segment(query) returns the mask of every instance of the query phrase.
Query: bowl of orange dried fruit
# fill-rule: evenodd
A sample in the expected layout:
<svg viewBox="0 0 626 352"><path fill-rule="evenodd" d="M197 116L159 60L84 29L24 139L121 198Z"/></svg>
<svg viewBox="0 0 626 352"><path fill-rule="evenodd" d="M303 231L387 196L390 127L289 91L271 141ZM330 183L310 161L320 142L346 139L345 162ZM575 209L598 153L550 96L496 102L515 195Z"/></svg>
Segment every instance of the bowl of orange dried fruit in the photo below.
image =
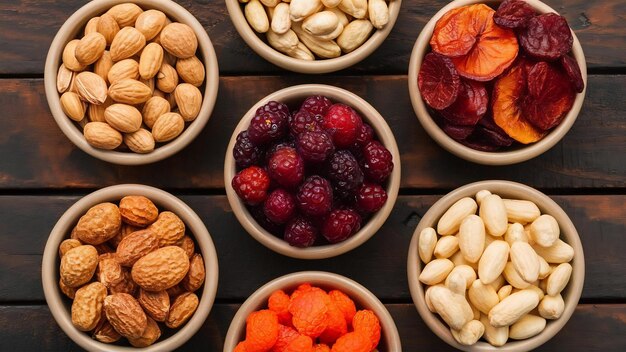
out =
<svg viewBox="0 0 626 352"><path fill-rule="evenodd" d="M409 90L415 113L428 134L446 150L466 160L487 165L507 165L526 161L547 151L562 139L575 122L584 101L587 80L586 63L581 45L565 19L547 5L537 0L512 0L498 1L456 0L443 7L424 27L414 46L409 66Z"/></svg>
<svg viewBox="0 0 626 352"><path fill-rule="evenodd" d="M289 274L278 278L266 284L253 293L240 308L232 321L224 342L224 352L269 351L327 352L343 352L402 351L401 342L397 328L391 316L383 304L367 289L354 281L340 275L326 272L307 271Z"/></svg>

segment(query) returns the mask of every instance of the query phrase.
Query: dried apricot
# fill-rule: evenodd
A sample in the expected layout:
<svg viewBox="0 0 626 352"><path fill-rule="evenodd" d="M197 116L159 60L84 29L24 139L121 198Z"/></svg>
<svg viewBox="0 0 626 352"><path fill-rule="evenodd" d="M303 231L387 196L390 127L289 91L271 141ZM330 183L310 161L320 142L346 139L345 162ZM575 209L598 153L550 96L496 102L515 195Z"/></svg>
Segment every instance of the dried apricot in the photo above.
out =
<svg viewBox="0 0 626 352"><path fill-rule="evenodd" d="M298 335L294 340L289 343L287 347L282 352L314 352L313 341L309 336L302 335Z"/></svg>
<svg viewBox="0 0 626 352"><path fill-rule="evenodd" d="M581 93L584 89L584 83L581 72L580 68L576 60L572 57L568 55L563 55L560 60L563 68L574 88L577 93Z"/></svg>
<svg viewBox="0 0 626 352"><path fill-rule="evenodd" d="M430 43L433 51L449 57L458 57L463 56L469 53L478 41L485 27L487 20L491 20L494 10L484 4L478 4L465 6L450 10L440 19L436 23Z"/></svg>
<svg viewBox="0 0 626 352"><path fill-rule="evenodd" d="M534 58L542 60L553 61L568 53L572 49L573 41L573 36L565 18L555 13L546 13L532 18L528 22L527 28L520 33L520 44L527 53Z"/></svg>
<svg viewBox="0 0 626 352"><path fill-rule="evenodd" d="M292 328L284 325L279 325L277 340L270 352L284 352L286 347L294 340L300 336L299 332Z"/></svg>
<svg viewBox="0 0 626 352"><path fill-rule="evenodd" d="M292 293L290 297L291 301L292 301L296 298L301 294L308 291L312 290L313 288L309 283L306 283L299 285Z"/></svg>
<svg viewBox="0 0 626 352"><path fill-rule="evenodd" d="M418 76L418 84L420 92L427 104L433 108L439 110L443 109L451 105L457 99L460 83L460 79L456 69L450 58L443 56L443 55L431 52L424 57Z"/></svg>
<svg viewBox="0 0 626 352"><path fill-rule="evenodd" d="M338 308L336 304L329 300L330 301L327 307L328 309L326 314L326 318L327 326L323 333L319 336L319 340L325 344L332 345L338 338L342 336L348 332L348 325L345 319L342 311Z"/></svg>
<svg viewBox="0 0 626 352"><path fill-rule="evenodd" d="M522 105L522 110L526 118L536 127L542 130L548 130L558 125L563 119L572 106L574 101L575 93L567 76L559 68L552 64L545 62L538 62L528 69L528 85L527 94Z"/></svg>
<svg viewBox="0 0 626 352"><path fill-rule="evenodd" d="M505 0L499 6L494 15L494 22L500 26L514 29L526 27L528 21L538 13L526 2L521 0Z"/></svg>
<svg viewBox="0 0 626 352"><path fill-rule="evenodd" d="M269 297L268 302L268 308L276 313L279 319L279 323L284 325L291 326L292 322L291 323L292 317L288 310L290 302L290 297L282 290L277 290Z"/></svg>
<svg viewBox="0 0 626 352"><path fill-rule="evenodd" d="M524 60L519 60L508 72L498 78L494 83L492 102L493 118L496 124L505 131L507 135L519 142L525 144L533 143L539 140L543 137L544 133L536 128L527 120L522 116L521 105L525 95L526 87L526 83L525 64Z"/></svg>
<svg viewBox="0 0 626 352"><path fill-rule="evenodd" d="M246 321L246 332L245 347L247 352L254 352L267 351L273 347L276 342L278 337L279 327L278 318L275 312L268 310L260 310L249 315Z"/></svg>
<svg viewBox="0 0 626 352"><path fill-rule="evenodd" d="M289 307L289 311L292 315L292 322L297 331L301 334L314 338L319 336L326 328L327 324L326 319L327 307L330 300L326 292L320 289L312 288L309 290L298 294L294 298L295 291Z"/></svg>
<svg viewBox="0 0 626 352"><path fill-rule="evenodd" d="M331 300L342 312L347 323L351 325L354 316L356 312L356 308L354 302L347 295L342 292L338 290L331 290L328 294Z"/></svg>
<svg viewBox="0 0 626 352"><path fill-rule="evenodd" d="M380 340L381 332L381 328L379 320L373 312L369 310L360 310L355 314L352 325L355 332L362 334L367 338L370 343L370 347L368 351L370 351L377 347Z"/></svg>
<svg viewBox="0 0 626 352"><path fill-rule="evenodd" d="M473 126L480 120L487 111L489 100L488 93L483 83L474 81L462 80L458 98L451 106L440 111L441 115L451 124L465 126Z"/></svg>
<svg viewBox="0 0 626 352"><path fill-rule="evenodd" d="M318 344L313 347L315 347L314 352L331 352L331 350L329 346L325 344Z"/></svg>
<svg viewBox="0 0 626 352"><path fill-rule="evenodd" d="M373 348L370 348L371 344L368 338L363 333L357 332L350 332L340 337L332 347L331 352L371 352Z"/></svg>
<svg viewBox="0 0 626 352"><path fill-rule="evenodd" d="M246 341L242 341L238 343L233 351L234 352L248 352L248 351L246 347Z"/></svg>

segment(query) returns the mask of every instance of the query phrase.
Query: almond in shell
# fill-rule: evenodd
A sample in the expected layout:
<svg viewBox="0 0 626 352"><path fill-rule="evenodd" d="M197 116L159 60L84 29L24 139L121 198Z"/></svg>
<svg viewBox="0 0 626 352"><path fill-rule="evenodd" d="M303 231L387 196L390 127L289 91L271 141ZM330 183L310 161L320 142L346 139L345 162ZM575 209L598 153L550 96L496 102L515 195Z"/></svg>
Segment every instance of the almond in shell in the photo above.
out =
<svg viewBox="0 0 626 352"><path fill-rule="evenodd" d="M123 239L119 244L116 250L116 257L118 262L123 266L132 267L139 259L158 248L158 240L151 230L141 230L132 233Z"/></svg>
<svg viewBox="0 0 626 352"><path fill-rule="evenodd" d="M173 140L181 134L184 128L184 119L180 114L176 113L166 113L158 118L154 124L152 130L152 134L156 142L165 142Z"/></svg>
<svg viewBox="0 0 626 352"><path fill-rule="evenodd" d="M163 211L158 216L157 220L151 224L148 228L150 230L155 234L158 239L159 245L160 247L176 245L178 241L182 239L185 233L185 224L177 215L169 211Z"/></svg>
<svg viewBox="0 0 626 352"><path fill-rule="evenodd" d="M76 48L80 40L78 39L74 39L67 43L64 49L62 56L62 60L65 67L72 71L77 72L83 71L86 67L86 65L81 64L77 59L75 55Z"/></svg>
<svg viewBox="0 0 626 352"><path fill-rule="evenodd" d="M120 27L124 27L133 26L138 18L144 11L137 5L133 3L124 3L113 6L107 13L113 17L116 21Z"/></svg>
<svg viewBox="0 0 626 352"><path fill-rule="evenodd" d="M100 17L94 17L90 19L85 26L84 32L84 36L94 32L97 32L97 27Z"/></svg>
<svg viewBox="0 0 626 352"><path fill-rule="evenodd" d="M144 105L142 112L143 120L144 124L150 128L152 128L157 119L162 115L170 112L170 106L169 102L165 99L161 97L157 96L152 96Z"/></svg>
<svg viewBox="0 0 626 352"><path fill-rule="evenodd" d="M157 220L158 214L158 210L155 204L151 200L144 196L130 195L121 199L119 207L122 219L125 223L135 226L141 227L145 227Z"/></svg>
<svg viewBox="0 0 626 352"><path fill-rule="evenodd" d="M63 111L68 117L74 121L80 121L84 119L85 113L85 106L83 102L78 94L73 92L66 92L61 95L60 100L61 107Z"/></svg>
<svg viewBox="0 0 626 352"><path fill-rule="evenodd" d="M61 258L60 273L61 279L66 286L77 288L90 281L94 274L98 263L98 254L96 248L90 245L82 245L70 250Z"/></svg>
<svg viewBox="0 0 626 352"><path fill-rule="evenodd" d="M190 292L194 292L201 287L205 280L205 268L203 259L200 254L194 254L190 260L190 265L189 270L187 274L181 283L186 290Z"/></svg>
<svg viewBox="0 0 626 352"><path fill-rule="evenodd" d="M114 101L131 105L135 105L143 103L150 99L152 92L149 87L139 81L132 79L124 79L112 84L109 88L109 95Z"/></svg>
<svg viewBox="0 0 626 352"><path fill-rule="evenodd" d="M191 237L185 235L182 239L178 241L177 245L183 249L187 254L190 259L191 259L194 254L195 250L195 245L193 239L191 239Z"/></svg>
<svg viewBox="0 0 626 352"><path fill-rule="evenodd" d="M57 89L60 94L64 93L64 92L68 91L72 81L74 73L70 70L65 67L62 63L58 70L57 75Z"/></svg>
<svg viewBox="0 0 626 352"><path fill-rule="evenodd" d="M155 320L160 322L164 322L169 312L170 308L170 300L169 296L166 291L159 291L153 292L147 291L140 289L138 297L138 300L144 310L149 316Z"/></svg>
<svg viewBox="0 0 626 352"><path fill-rule="evenodd" d="M113 60L116 61L132 57L143 49L147 43L142 33L133 27L125 27L120 30L112 41L110 48L111 55Z"/></svg>
<svg viewBox="0 0 626 352"><path fill-rule="evenodd" d="M70 286L65 285L62 279L60 279L59 282L59 287L62 293L69 298L73 300L75 297L75 296L77 289L73 287L68 287Z"/></svg>
<svg viewBox="0 0 626 352"><path fill-rule="evenodd" d="M106 122L112 127L121 132L128 133L135 132L141 127L142 119L141 113L134 106L123 104L113 104L105 110L104 115Z"/></svg>
<svg viewBox="0 0 626 352"><path fill-rule="evenodd" d="M107 257L101 257L98 264L97 273L98 281L108 288L116 285L121 282L124 278L123 270L120 264L114 256L110 257L106 256Z"/></svg>
<svg viewBox="0 0 626 352"><path fill-rule="evenodd" d="M100 203L90 208L85 215L81 217L76 227L76 235L81 241L89 244L96 245L106 242L115 236L119 232L121 225L121 216L118 207L112 203Z"/></svg>
<svg viewBox="0 0 626 352"><path fill-rule="evenodd" d="M175 91L174 94L178 108L179 108L180 114L186 122L189 122L195 120L199 113L202 105L202 94L198 88L188 83L183 83L178 86Z"/></svg>
<svg viewBox="0 0 626 352"><path fill-rule="evenodd" d="M92 104L101 105L107 100L107 85L104 79L98 75L92 72L85 71L80 73L76 77L76 86L78 93L82 99Z"/></svg>
<svg viewBox="0 0 626 352"><path fill-rule="evenodd" d="M181 326L190 319L195 312L197 308L199 303L199 298L193 293L188 292L182 294L177 297L172 305L168 316L165 322L166 326L170 328L177 328Z"/></svg>
<svg viewBox="0 0 626 352"><path fill-rule="evenodd" d="M178 85L179 79L178 74L175 68L168 63L164 62L161 67L156 77L157 79L156 84L158 89L165 93L171 93L175 90Z"/></svg>
<svg viewBox="0 0 626 352"><path fill-rule="evenodd" d="M157 36L161 31L164 27L166 23L166 16L163 12L156 10L151 9L144 12L139 15L136 20L135 27L138 30L143 34L147 41L151 40Z"/></svg>
<svg viewBox="0 0 626 352"><path fill-rule="evenodd" d="M129 294L133 296L137 293L138 287L136 283L132 279L131 272L124 267L123 268L124 277L122 281L115 285L109 288L110 294L125 293Z"/></svg>
<svg viewBox="0 0 626 352"><path fill-rule="evenodd" d="M149 43L144 49L141 54L140 58L139 67L139 71L141 78L147 80L153 78L158 72L163 62L163 48L159 44L155 43Z"/></svg>
<svg viewBox="0 0 626 352"><path fill-rule="evenodd" d="M198 87L204 82L205 76L205 71L204 64L195 56L185 59L181 59L177 60L176 65L176 70L178 74L185 82L193 85Z"/></svg>
<svg viewBox="0 0 626 352"><path fill-rule="evenodd" d="M109 51L105 51L100 58L100 59L95 62L94 66L94 72L101 77L106 81L110 83L108 80L108 74L111 68L113 67L114 63L112 59Z"/></svg>
<svg viewBox="0 0 626 352"><path fill-rule="evenodd" d="M126 79L132 79L137 80L139 77L139 66L138 62L133 59L125 59L115 63L110 69L107 74L107 78L109 83L113 84L121 80Z"/></svg>
<svg viewBox="0 0 626 352"><path fill-rule="evenodd" d="M98 324L102 316L102 311L103 303L107 294L107 290L105 286L98 282L94 282L77 290L74 300L71 307L71 312L72 324L78 329L82 331L89 331L94 329Z"/></svg>
<svg viewBox="0 0 626 352"><path fill-rule="evenodd" d="M179 23L171 23L164 27L160 35L160 42L164 49L178 58L184 59L194 56L198 46L198 40L192 28L185 24Z"/></svg>
<svg viewBox="0 0 626 352"><path fill-rule="evenodd" d="M142 335L138 338L129 338L129 341L132 346L139 348L147 347L153 344L158 340L161 335L161 331L157 323L151 318L147 316L147 326Z"/></svg>
<svg viewBox="0 0 626 352"><path fill-rule="evenodd" d="M67 239L63 241L62 241L60 245L59 246L59 257L63 257L68 251L72 249L82 245L82 244L79 240L75 239Z"/></svg>
<svg viewBox="0 0 626 352"><path fill-rule="evenodd" d="M145 129L141 128L135 132L124 134L123 139L126 146L131 150L136 153L140 154L144 154L149 153L153 151L155 147L155 142L151 132Z"/></svg>
<svg viewBox="0 0 626 352"><path fill-rule="evenodd" d="M115 37L120 30L120 28L117 22L114 17L109 14L103 14L100 18L97 25L97 31L102 34L105 38L107 45L111 45Z"/></svg>
<svg viewBox="0 0 626 352"><path fill-rule="evenodd" d="M75 57L79 63L86 66L94 63L101 57L105 50L106 46L106 40L103 35L97 32L93 32L84 36L79 42L76 47L75 52Z"/></svg>
<svg viewBox="0 0 626 352"><path fill-rule="evenodd" d="M107 296L104 300L104 309L108 320L118 333L127 338L137 338L141 337L147 326L147 317L140 305L134 297L128 294L123 293L120 293Z"/></svg>
<svg viewBox="0 0 626 352"><path fill-rule="evenodd" d="M146 291L162 291L177 285L185 276L189 269L189 260L184 250L176 246L167 246L156 250L142 257L134 264L131 272L133 281Z"/></svg>

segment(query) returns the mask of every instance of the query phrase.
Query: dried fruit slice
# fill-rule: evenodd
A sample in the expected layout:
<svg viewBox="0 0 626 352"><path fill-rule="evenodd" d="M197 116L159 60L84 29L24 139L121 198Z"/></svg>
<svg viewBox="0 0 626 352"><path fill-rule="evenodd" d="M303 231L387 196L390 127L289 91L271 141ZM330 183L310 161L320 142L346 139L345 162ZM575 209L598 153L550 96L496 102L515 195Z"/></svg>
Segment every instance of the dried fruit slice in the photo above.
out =
<svg viewBox="0 0 626 352"><path fill-rule="evenodd" d="M456 140L464 140L474 132L476 126L464 126L454 125L444 122L442 128L445 133L452 138Z"/></svg>
<svg viewBox="0 0 626 352"><path fill-rule="evenodd" d="M478 126L476 133L478 137L497 146L505 147L513 144L514 140L506 134L507 133L494 123L492 116L488 114L479 121Z"/></svg>
<svg viewBox="0 0 626 352"><path fill-rule="evenodd" d="M439 112L450 124L464 126L471 126L475 125L487 111L489 98L484 83L466 80L462 80L459 95L454 104L447 108Z"/></svg>
<svg viewBox="0 0 626 352"><path fill-rule="evenodd" d="M460 79L456 69L450 59L442 55L430 52L425 56L420 69L418 77L418 84L420 92L427 104L433 108L439 110L444 109L451 105L457 99L460 83Z"/></svg>
<svg viewBox="0 0 626 352"><path fill-rule="evenodd" d="M567 75L554 65L546 62L538 62L528 69L528 92L522 105L522 110L526 118L536 127L543 130L548 130L560 124L563 119L572 106L574 101L575 94Z"/></svg>
<svg viewBox="0 0 626 352"><path fill-rule="evenodd" d="M484 4L477 4L460 7L449 11L441 18L437 21L430 43L433 51L449 57L458 57L466 55L474 46L480 37L485 27L486 21L491 21L494 10Z"/></svg>
<svg viewBox="0 0 626 352"><path fill-rule="evenodd" d="M493 118L496 124L501 128L512 138L521 143L526 144L532 143L539 140L543 137L544 133L536 128L522 116L521 106L525 93L525 86L526 78L524 66L524 61L520 60L506 73L498 78L494 83L492 102Z"/></svg>
<svg viewBox="0 0 626 352"><path fill-rule="evenodd" d="M505 0L500 5L494 15L494 19L495 23L501 26L514 29L515 28L524 28L532 17L537 15L536 11L526 2L521 0Z"/></svg>
<svg viewBox="0 0 626 352"><path fill-rule="evenodd" d="M573 36L565 18L555 13L548 13L534 17L528 21L527 28L520 33L520 43L524 50L532 57L542 60L553 61L568 53L572 49L573 41Z"/></svg>
<svg viewBox="0 0 626 352"><path fill-rule="evenodd" d="M576 92L581 94L584 89L584 83L581 72L580 68L576 60L572 57L568 55L563 55L560 60L562 66L570 81L573 85Z"/></svg>

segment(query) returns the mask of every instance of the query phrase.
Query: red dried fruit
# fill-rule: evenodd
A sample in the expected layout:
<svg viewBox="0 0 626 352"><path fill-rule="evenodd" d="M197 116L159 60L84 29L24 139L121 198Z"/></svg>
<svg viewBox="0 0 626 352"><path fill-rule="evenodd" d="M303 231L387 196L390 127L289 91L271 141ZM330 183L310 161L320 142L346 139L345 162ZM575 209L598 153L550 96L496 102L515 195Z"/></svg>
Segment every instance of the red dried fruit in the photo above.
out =
<svg viewBox="0 0 626 352"><path fill-rule="evenodd" d="M522 109L521 105L524 99L526 88L525 62L522 59L507 72L496 80L494 85L492 102L493 118L496 124L505 131L507 135L519 142L525 144L533 143L539 140L543 137L544 133L535 128L522 114Z"/></svg>
<svg viewBox="0 0 626 352"><path fill-rule="evenodd" d="M353 319L352 325L355 332L364 334L368 338L370 345L369 351L370 351L376 348L380 340L381 332L381 328L379 320L373 312L369 310L359 310L355 315Z"/></svg>
<svg viewBox="0 0 626 352"><path fill-rule="evenodd" d="M307 131L300 134L297 138L296 144L298 151L305 161L312 162L322 162L334 152L335 148L330 135L323 131L319 131L311 132Z"/></svg>
<svg viewBox="0 0 626 352"><path fill-rule="evenodd" d="M298 186L304 179L304 161L301 156L297 153L295 148L289 147L283 147L274 152L269 159L267 167L269 176L280 185L288 189L292 189Z"/></svg>
<svg viewBox="0 0 626 352"><path fill-rule="evenodd" d="M383 207L386 202L388 197L386 191L382 186L373 183L365 182L360 188L357 194L356 201L357 207L359 211L366 213L373 213L379 210Z"/></svg>
<svg viewBox="0 0 626 352"><path fill-rule="evenodd" d="M232 180L232 186L237 194L246 204L255 205L262 203L267 197L267 191L270 185L270 178L265 170L256 166L252 166L239 172Z"/></svg>
<svg viewBox="0 0 626 352"><path fill-rule="evenodd" d="M338 339L332 347L331 352L370 352L373 350L370 348L371 342L365 334L357 332L349 332Z"/></svg>
<svg viewBox="0 0 626 352"><path fill-rule="evenodd" d="M464 140L475 131L475 126L467 126L453 125L449 123L445 122L442 125L442 129L447 135L456 140Z"/></svg>
<svg viewBox="0 0 626 352"><path fill-rule="evenodd" d="M475 133L479 139L483 139L488 142L491 142L493 145L503 147L510 146L515 141L507 135L499 126L497 126L493 120L492 116L488 115L479 121L478 126Z"/></svg>
<svg viewBox="0 0 626 352"><path fill-rule="evenodd" d="M296 330L288 326L279 325L277 341L271 350L271 352L284 352L289 344L300 336L302 336Z"/></svg>
<svg viewBox="0 0 626 352"><path fill-rule="evenodd" d="M361 217L357 212L351 209L336 209L331 212L324 222L321 231L322 235L331 243L338 243L344 241L359 231L361 223Z"/></svg>
<svg viewBox="0 0 626 352"><path fill-rule="evenodd" d="M331 136L336 147L341 148L347 148L354 144L362 126L362 119L356 111L350 107L344 104L337 103L330 107L324 117L323 127Z"/></svg>
<svg viewBox="0 0 626 352"><path fill-rule="evenodd" d="M248 130L248 136L251 142L258 146L272 142L284 137L288 130L288 124L287 117L282 112L278 111L276 112L264 111L259 114L255 115L251 121Z"/></svg>
<svg viewBox="0 0 626 352"><path fill-rule="evenodd" d="M331 290L328 294L331 300L342 312L347 323L352 324L353 317L356 313L356 308L354 303L351 298L341 291L337 290Z"/></svg>
<svg viewBox="0 0 626 352"><path fill-rule="evenodd" d="M527 28L520 33L520 43L524 50L531 56L541 60L554 61L571 51L573 43L573 37L569 26L565 18L555 13L547 13L532 18L528 22Z"/></svg>
<svg viewBox="0 0 626 352"><path fill-rule="evenodd" d="M328 303L330 302L328 295L321 289L312 289L298 295L292 299L289 307L289 311L292 315L292 321L294 326L299 333L314 338L320 336L327 326L326 317Z"/></svg>
<svg viewBox="0 0 626 352"><path fill-rule="evenodd" d="M262 310L251 313L246 320L246 332L245 347L248 352L266 351L272 348L277 341L279 330L279 325L277 316L275 312L268 310Z"/></svg>
<svg viewBox="0 0 626 352"><path fill-rule="evenodd" d="M464 126L473 126L480 120L487 111L489 100L488 93L483 83L466 80L462 80L461 87L456 102L449 107L439 112L450 124Z"/></svg>
<svg viewBox="0 0 626 352"><path fill-rule="evenodd" d="M286 225L284 233L284 240L288 242L291 246L300 247L308 247L312 246L315 242L318 236L318 231L316 227L307 219L303 217L296 217Z"/></svg>
<svg viewBox="0 0 626 352"><path fill-rule="evenodd" d="M536 11L526 2L521 0L505 0L500 5L494 15L494 20L498 25L509 28L522 28L526 27L528 21L533 17L537 15Z"/></svg>
<svg viewBox="0 0 626 352"><path fill-rule="evenodd" d="M304 110L308 111L314 115L323 117L327 112L329 108L333 105L329 98L324 96L318 95L316 96L311 96L305 99L305 100L301 106L300 110Z"/></svg>
<svg viewBox="0 0 626 352"><path fill-rule="evenodd" d="M528 69L528 87L527 94L522 105L522 110L525 117L536 127L545 131L559 125L572 106L575 98L575 93L567 77L558 67L546 62L538 62Z"/></svg>
<svg viewBox="0 0 626 352"><path fill-rule="evenodd" d="M237 167L242 168L246 168L250 166L259 164L263 156L263 151L257 146L252 143L249 138L247 131L242 131L237 136L235 145L233 149L233 156L236 162Z"/></svg>
<svg viewBox="0 0 626 352"><path fill-rule="evenodd" d="M360 146L364 146L366 144L370 141L374 139L374 132L372 128L369 124L365 123L363 123L358 135L357 134L356 144Z"/></svg>
<svg viewBox="0 0 626 352"><path fill-rule="evenodd" d="M572 57L568 55L565 55L561 57L560 61L563 68L574 88L577 93L581 93L584 89L584 83L581 72L580 68L577 61Z"/></svg>
<svg viewBox="0 0 626 352"><path fill-rule="evenodd" d="M327 166L327 175L332 184L333 184L335 193L343 197L347 197L355 194L359 187L363 182L363 173L357 161L350 151L346 150L340 150L336 152L329 158Z"/></svg>
<svg viewBox="0 0 626 352"><path fill-rule="evenodd" d="M276 313L280 324L287 326L291 326L291 314L288 310L290 302L290 297L282 290L277 290L269 297L268 302L268 308ZM280 339L280 330L279 332L279 341Z"/></svg>
<svg viewBox="0 0 626 352"><path fill-rule="evenodd" d="M393 157L390 151L381 143L377 141L370 141L366 146L362 148L362 152L363 164L362 169L366 177L371 180L380 184L386 180L394 169Z"/></svg>
<svg viewBox="0 0 626 352"><path fill-rule="evenodd" d="M440 110L448 107L457 99L460 83L459 75L450 58L436 53L430 52L424 58L418 76L418 84L420 93L428 105L435 109Z"/></svg>
<svg viewBox="0 0 626 352"><path fill-rule="evenodd" d="M263 206L264 208L264 212L268 219L274 223L279 225L284 224L290 220L295 214L296 208L294 196L283 189L276 189L270 193Z"/></svg>
<svg viewBox="0 0 626 352"><path fill-rule="evenodd" d="M296 197L299 208L303 214L313 217L320 217L329 213L332 207L333 196L332 187L329 181L319 176L314 175L306 179L304 183L301 185Z"/></svg>
<svg viewBox="0 0 626 352"><path fill-rule="evenodd" d="M494 10L483 4L477 4L460 7L453 9L444 14L436 23L430 43L432 50L448 57L458 57L466 55L474 46L485 26L487 20L493 14Z"/></svg>

